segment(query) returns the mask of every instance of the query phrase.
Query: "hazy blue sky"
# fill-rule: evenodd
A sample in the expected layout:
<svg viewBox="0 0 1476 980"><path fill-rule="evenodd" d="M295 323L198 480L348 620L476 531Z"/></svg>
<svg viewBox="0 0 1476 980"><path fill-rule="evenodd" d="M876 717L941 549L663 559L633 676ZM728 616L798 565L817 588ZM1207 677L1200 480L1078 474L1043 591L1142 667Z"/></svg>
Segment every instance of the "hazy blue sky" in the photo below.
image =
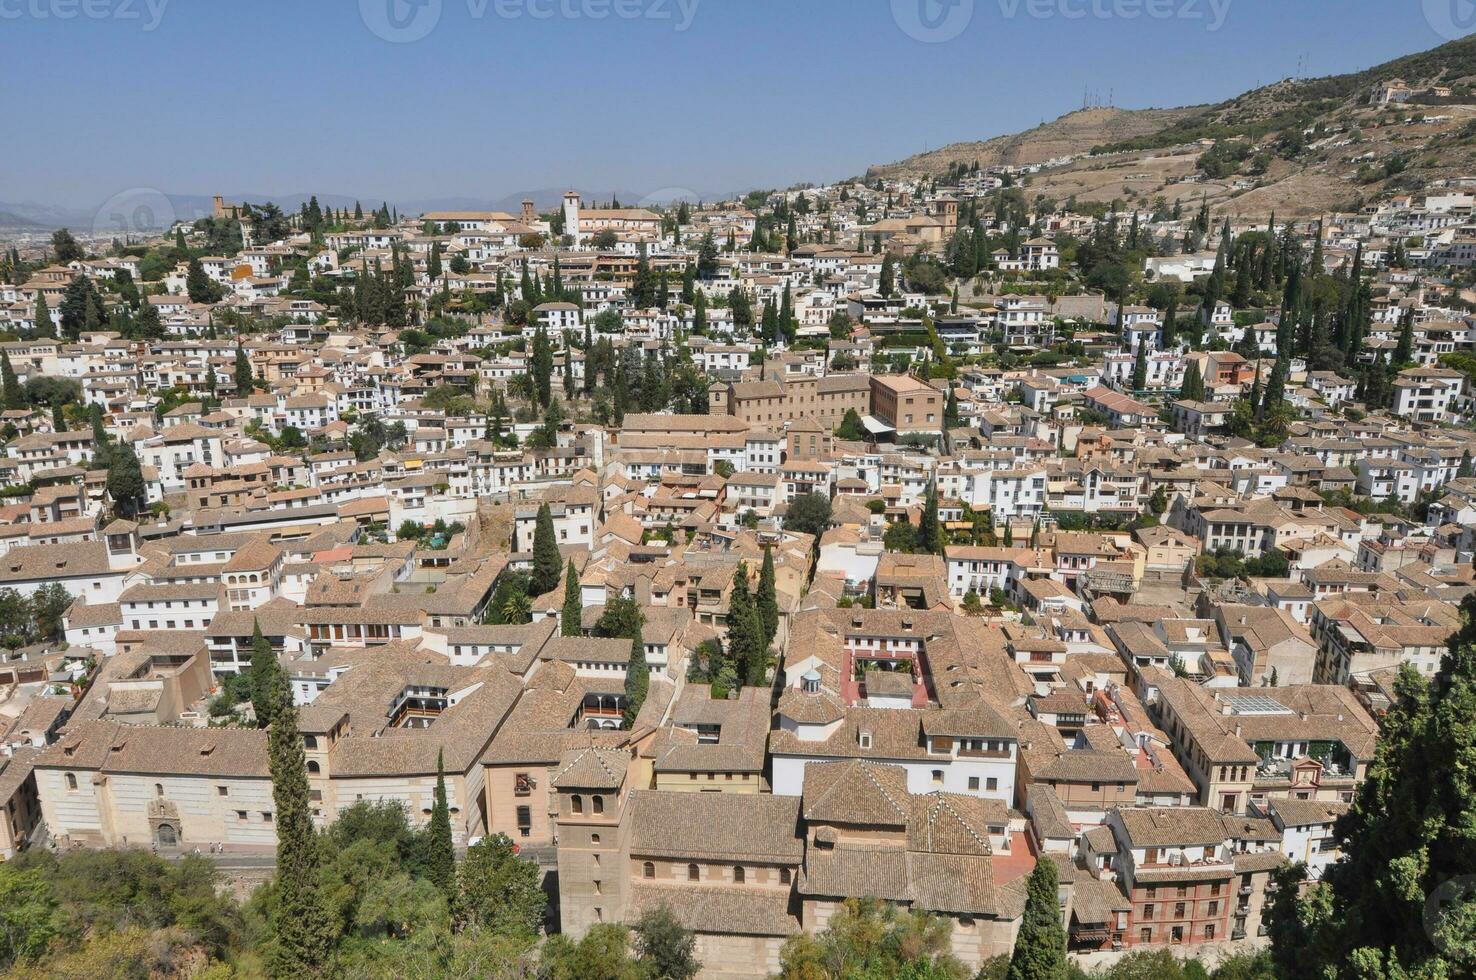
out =
<svg viewBox="0 0 1476 980"><path fill-rule="evenodd" d="M1435 45L1476 25L1458 23L1462 0L945 0L754 0L0 0L0 77L7 127L19 136L0 161L0 201L33 201L89 208L122 189L144 185L175 193L339 193L402 201L458 195L493 198L527 189L565 185L646 193L675 186L706 192L842 177L925 148L1018 130L1080 106L1086 87L1126 108L1210 102L1297 71L1318 75L1353 70ZM422 39L392 44L379 34L402 37L431 27Z"/></svg>

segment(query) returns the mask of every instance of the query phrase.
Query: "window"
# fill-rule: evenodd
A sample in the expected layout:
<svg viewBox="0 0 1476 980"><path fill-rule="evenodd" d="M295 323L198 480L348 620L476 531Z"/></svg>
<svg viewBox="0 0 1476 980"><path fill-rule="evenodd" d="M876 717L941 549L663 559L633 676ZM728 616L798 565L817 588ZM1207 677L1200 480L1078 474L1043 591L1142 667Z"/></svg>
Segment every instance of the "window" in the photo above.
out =
<svg viewBox="0 0 1476 980"><path fill-rule="evenodd" d="M520 836L526 837L531 835L531 809L527 806L520 806L516 808L516 821Z"/></svg>
<svg viewBox="0 0 1476 980"><path fill-rule="evenodd" d="M261 811L262 822L267 823L273 823L273 811Z"/></svg>
<svg viewBox="0 0 1476 980"><path fill-rule="evenodd" d="M574 795L571 799L571 811L576 814L583 814L583 802L582 797L578 795Z"/></svg>
<svg viewBox="0 0 1476 980"><path fill-rule="evenodd" d="M600 843L601 839L600 835L597 833L592 833L591 836L591 843L596 844Z"/></svg>
<svg viewBox="0 0 1476 980"><path fill-rule="evenodd" d="M77 790L77 780L75 774L69 772L65 774L65 782L68 790Z"/></svg>
<svg viewBox="0 0 1476 980"><path fill-rule="evenodd" d="M1150 903L1144 905L1142 913L1144 920L1152 920L1154 916L1155 908L1154 904Z"/></svg>
<svg viewBox="0 0 1476 980"><path fill-rule="evenodd" d="M969 777L968 782L968 789L971 791L977 791L980 787L980 781L979 777Z"/></svg>
<svg viewBox="0 0 1476 980"><path fill-rule="evenodd" d="M986 787L988 791L996 791L998 788L998 779L995 777L988 777L986 780Z"/></svg>
<svg viewBox="0 0 1476 980"><path fill-rule="evenodd" d="M593 804L593 814L603 814L604 810L603 796L595 796L592 798Z"/></svg>
<svg viewBox="0 0 1476 980"><path fill-rule="evenodd" d="M733 870L733 880L735 884L741 884L746 882L746 872L744 866L735 866Z"/></svg>
<svg viewBox="0 0 1476 980"><path fill-rule="evenodd" d="M1203 936L1206 941L1215 939L1216 929L1215 924L1206 924L1203 929Z"/></svg>
<svg viewBox="0 0 1476 980"><path fill-rule="evenodd" d="M1207 910L1207 914L1210 916L1216 916L1219 912L1219 901L1212 901L1208 903Z"/></svg>
<svg viewBox="0 0 1476 980"><path fill-rule="evenodd" d="M161 783L156 783L154 788L155 790L156 797L162 798L164 795L164 789Z"/></svg>
<svg viewBox="0 0 1476 980"><path fill-rule="evenodd" d="M1174 918L1183 918L1186 913L1186 903L1182 902L1176 902L1174 908Z"/></svg>
<svg viewBox="0 0 1476 980"><path fill-rule="evenodd" d="M780 869L779 874L779 880L781 884L787 885L791 883L791 872L789 868L785 867Z"/></svg>
<svg viewBox="0 0 1476 980"><path fill-rule="evenodd" d="M697 864L689 864L687 867L687 877L689 881L698 881L700 878L700 870Z"/></svg>
<svg viewBox="0 0 1476 980"><path fill-rule="evenodd" d="M237 810L236 814L238 822L246 822L248 818L248 813L244 810Z"/></svg>
<svg viewBox="0 0 1476 980"><path fill-rule="evenodd" d="M1139 942L1144 944L1151 943L1153 933L1152 929L1148 927L1145 927L1140 930Z"/></svg>
<svg viewBox="0 0 1476 980"><path fill-rule="evenodd" d="M315 760L309 760L306 764L306 770L308 773L317 774L321 772L321 768L320 763Z"/></svg>
<svg viewBox="0 0 1476 980"><path fill-rule="evenodd" d="M221 797L225 797L229 795L229 787L221 785L223 786L217 786L217 794Z"/></svg>
<svg viewBox="0 0 1476 980"><path fill-rule="evenodd" d="M643 863L643 877L647 879L655 879L655 868L653 862L648 861Z"/></svg>
<svg viewBox="0 0 1476 980"><path fill-rule="evenodd" d="M944 775L942 770L934 769L936 770L932 770L931 776L933 785L940 786L943 784Z"/></svg>

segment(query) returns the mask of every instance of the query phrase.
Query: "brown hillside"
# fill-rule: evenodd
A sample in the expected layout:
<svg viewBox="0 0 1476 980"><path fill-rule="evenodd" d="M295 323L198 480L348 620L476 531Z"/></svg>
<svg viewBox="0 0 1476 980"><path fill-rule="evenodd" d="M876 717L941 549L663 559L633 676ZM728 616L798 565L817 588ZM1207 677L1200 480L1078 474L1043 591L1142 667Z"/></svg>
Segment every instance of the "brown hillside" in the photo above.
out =
<svg viewBox="0 0 1476 980"><path fill-rule="evenodd" d="M1022 133L996 137L988 140L955 143L893 163L873 166L867 172L868 177L908 177L943 173L955 162L1020 166L1085 152L1102 144L1134 139L1158 132L1199 111L1195 108L1128 110L1113 108L1090 108L1076 111Z"/></svg>

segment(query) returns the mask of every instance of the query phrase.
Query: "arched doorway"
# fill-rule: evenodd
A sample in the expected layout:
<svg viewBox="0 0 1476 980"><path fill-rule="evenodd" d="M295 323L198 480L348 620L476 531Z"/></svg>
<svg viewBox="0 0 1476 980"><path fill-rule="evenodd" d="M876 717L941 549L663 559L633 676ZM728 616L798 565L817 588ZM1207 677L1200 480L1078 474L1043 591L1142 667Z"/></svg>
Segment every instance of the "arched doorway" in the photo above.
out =
<svg viewBox="0 0 1476 980"><path fill-rule="evenodd" d="M162 823L157 826L155 833L155 843L160 847L172 848L178 846L178 834L176 829L173 825L166 823Z"/></svg>

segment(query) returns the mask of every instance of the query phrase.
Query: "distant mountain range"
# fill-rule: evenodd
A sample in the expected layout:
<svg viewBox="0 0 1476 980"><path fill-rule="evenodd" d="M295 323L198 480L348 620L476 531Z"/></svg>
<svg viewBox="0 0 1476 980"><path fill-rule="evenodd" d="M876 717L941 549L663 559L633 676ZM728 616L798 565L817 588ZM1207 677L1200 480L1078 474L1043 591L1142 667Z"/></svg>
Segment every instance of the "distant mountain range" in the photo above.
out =
<svg viewBox="0 0 1476 980"><path fill-rule="evenodd" d="M531 199L541 212L560 206L567 186L515 192L498 198L480 197L470 195L412 199L387 202L402 214L418 214L431 211L478 210L519 212L524 199ZM75 230L87 230L93 227L96 211L83 208L65 208L41 203L0 201L0 229L39 230L69 227ZM604 202L614 198L627 207L642 204L667 204L687 195L671 189L658 193L649 200L639 193L627 190L593 190L579 187L584 202ZM192 220L213 214L213 201L210 195L165 193L177 219ZM230 193L222 195L227 202L261 204L271 201L288 213L295 211L311 197L311 192L276 195L253 193ZM366 211L380 207L382 199L331 193L319 193L318 200L323 207L352 208L358 201ZM697 194L692 200L717 200L734 196L734 192Z"/></svg>

